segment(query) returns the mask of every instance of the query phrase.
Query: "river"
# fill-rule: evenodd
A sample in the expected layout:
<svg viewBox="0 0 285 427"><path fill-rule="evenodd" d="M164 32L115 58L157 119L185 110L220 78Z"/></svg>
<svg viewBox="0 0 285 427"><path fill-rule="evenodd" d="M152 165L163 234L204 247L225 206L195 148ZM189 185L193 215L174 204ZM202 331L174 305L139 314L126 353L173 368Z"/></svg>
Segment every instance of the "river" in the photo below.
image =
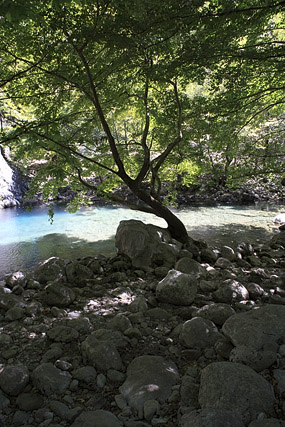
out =
<svg viewBox="0 0 285 427"><path fill-rule="evenodd" d="M120 221L128 219L136 219L166 227L165 221L154 216L124 208L98 207L84 208L73 214L68 213L63 207L56 207L52 224L48 221L47 207L38 207L29 212L21 208L0 209L0 279L10 272L34 267L39 261L55 256L74 259L90 255L102 254L107 255L115 254L114 237ZM272 220L275 215L281 212L285 212L285 206L260 204L249 206L213 206L184 208L175 211L185 225L192 238L206 240L210 245L218 247L225 244L235 247L238 242L245 241L256 243L265 241L273 235L276 230L273 226Z"/></svg>

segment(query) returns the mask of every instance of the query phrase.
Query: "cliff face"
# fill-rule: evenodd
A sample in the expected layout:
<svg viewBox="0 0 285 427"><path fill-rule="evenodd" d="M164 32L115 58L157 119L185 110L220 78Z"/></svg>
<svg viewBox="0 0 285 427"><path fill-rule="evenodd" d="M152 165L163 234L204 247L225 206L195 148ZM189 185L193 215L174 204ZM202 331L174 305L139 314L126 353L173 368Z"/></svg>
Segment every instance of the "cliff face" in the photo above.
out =
<svg viewBox="0 0 285 427"><path fill-rule="evenodd" d="M22 175L11 163L8 159L6 154L4 150L0 146L0 208L5 208L18 206L22 201L24 192L27 188L27 185Z"/></svg>

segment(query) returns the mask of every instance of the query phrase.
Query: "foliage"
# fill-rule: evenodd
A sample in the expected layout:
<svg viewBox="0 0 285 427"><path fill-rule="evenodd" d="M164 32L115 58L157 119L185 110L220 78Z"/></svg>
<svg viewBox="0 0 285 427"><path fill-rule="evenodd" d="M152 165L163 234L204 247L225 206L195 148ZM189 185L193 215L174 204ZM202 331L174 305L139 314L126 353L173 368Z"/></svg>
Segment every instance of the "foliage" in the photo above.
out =
<svg viewBox="0 0 285 427"><path fill-rule="evenodd" d="M263 115L270 111L273 120L280 115L283 101L282 80L278 80L284 61L284 1L265 0L258 6L254 0L244 0L238 3L226 0L192 1L128 0L50 0L44 1L2 0L0 31L1 108L5 117L5 125L2 130L1 143L10 145L23 169L29 168L35 178L30 191L42 191L46 199L53 197L59 186L69 184L77 193L83 186L95 190L94 181L100 179L99 191L110 195L119 182L126 184L147 210L165 218L172 234L185 239L186 229L162 203L160 195L162 180L175 180L180 175L186 185L196 181L199 174L211 170L215 179L225 182L234 178L238 166L251 164L256 149L250 149L253 138L253 125L265 129L268 119ZM250 129L246 135L239 130L246 127ZM259 147L256 138L253 146ZM8 105L12 114L7 114Z"/></svg>

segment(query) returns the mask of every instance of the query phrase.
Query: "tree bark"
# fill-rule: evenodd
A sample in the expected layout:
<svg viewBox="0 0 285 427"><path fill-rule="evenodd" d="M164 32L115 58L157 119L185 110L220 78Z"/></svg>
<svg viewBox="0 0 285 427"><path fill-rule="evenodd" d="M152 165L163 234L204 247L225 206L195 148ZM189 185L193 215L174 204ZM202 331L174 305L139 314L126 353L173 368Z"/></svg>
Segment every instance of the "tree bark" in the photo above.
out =
<svg viewBox="0 0 285 427"><path fill-rule="evenodd" d="M135 195L142 201L148 205L149 207L153 209L154 213L158 216L162 218L166 221L168 227L167 228L173 238L181 243L186 244L189 242L190 238L184 224L170 209L165 206L160 202L151 196L145 191L135 185L129 185L129 187L133 193Z"/></svg>

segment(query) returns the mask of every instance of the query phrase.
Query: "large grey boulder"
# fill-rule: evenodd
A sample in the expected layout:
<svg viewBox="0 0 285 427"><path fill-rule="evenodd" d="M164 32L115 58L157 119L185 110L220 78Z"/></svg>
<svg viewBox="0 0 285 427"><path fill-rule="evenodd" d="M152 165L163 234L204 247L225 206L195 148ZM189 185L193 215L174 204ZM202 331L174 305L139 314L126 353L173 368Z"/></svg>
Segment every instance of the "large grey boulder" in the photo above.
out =
<svg viewBox="0 0 285 427"><path fill-rule="evenodd" d="M202 317L211 321L217 325L221 326L228 318L235 314L234 310L230 305L222 303L211 303L206 305L205 305L198 310L196 314L196 316L198 316Z"/></svg>
<svg viewBox="0 0 285 427"><path fill-rule="evenodd" d="M168 303L176 305L187 305L191 304L194 300L197 292L197 281L194 275L186 274L179 272L181 271L174 270L170 270L167 275L163 280L159 282L156 288L156 296L159 301Z"/></svg>
<svg viewBox="0 0 285 427"><path fill-rule="evenodd" d="M65 268L65 262L64 260L57 257L52 257L40 263L36 266L34 273L34 279L43 284L52 281L56 280L56 279L64 277L66 273Z"/></svg>
<svg viewBox="0 0 285 427"><path fill-rule="evenodd" d="M93 272L91 269L84 265L79 263L80 262L70 262L70 263L66 265L66 272L67 278L69 282L74 284L77 286L84 286L86 281L87 280L92 278L93 276Z"/></svg>
<svg viewBox="0 0 285 427"><path fill-rule="evenodd" d="M158 399L162 402L166 400L171 394L172 388L176 383L179 378L179 376L176 365L172 361L168 361L159 356L154 356L146 355L135 358L128 367L127 372L127 378L123 385L119 388L121 393L131 407L138 411L139 417L142 418L144 411L143 411L145 402L151 400Z"/></svg>
<svg viewBox="0 0 285 427"><path fill-rule="evenodd" d="M125 221L121 221L117 230L115 238L115 245L118 249L118 253L126 255L131 259L132 265L139 268L153 266L166 266L170 268L174 265L182 246L180 243L171 239L170 233L166 229L149 224L145 224L141 221L133 220L127 220Z"/></svg>
<svg viewBox="0 0 285 427"><path fill-rule="evenodd" d="M48 338L53 341L57 342L61 342L65 343L72 342L76 341L79 337L79 332L75 329L71 327L62 325L56 325L50 329L47 333Z"/></svg>
<svg viewBox="0 0 285 427"><path fill-rule="evenodd" d="M7 394L11 396L18 396L24 389L28 383L30 378L28 370L26 366L22 365L8 365L1 370L0 375L0 388Z"/></svg>
<svg viewBox="0 0 285 427"><path fill-rule="evenodd" d="M183 257L178 260L175 265L175 270L177 270L181 272L186 274L190 274L194 276L198 276L204 273L205 269L202 267L200 263L188 257Z"/></svg>
<svg viewBox="0 0 285 427"><path fill-rule="evenodd" d="M102 410L97 410L95 411L87 411L78 416L72 424L71 427L121 427L121 424L118 419L115 415L108 411Z"/></svg>
<svg viewBox="0 0 285 427"><path fill-rule="evenodd" d="M83 356L87 359L89 363L97 369L104 372L110 369L121 370L123 366L122 360L116 346L113 342L109 341L100 341L93 333L84 340L81 346Z"/></svg>
<svg viewBox="0 0 285 427"><path fill-rule="evenodd" d="M257 307L250 311L236 314L227 319L222 328L224 335L230 339L235 346L244 345L253 347L258 350L271 345L276 346L276 342L285 342L285 306L274 304L265 306Z"/></svg>
<svg viewBox="0 0 285 427"><path fill-rule="evenodd" d="M44 291L40 294L40 298L42 302L50 306L65 307L69 306L75 299L75 295L74 291L70 288L58 282L52 282L45 287Z"/></svg>
<svg viewBox="0 0 285 427"><path fill-rule="evenodd" d="M249 298L249 294L246 288L240 283L238 281L229 279L221 283L218 288L214 293L213 296L214 300L218 302L231 304L231 303L243 300L247 300Z"/></svg>
<svg viewBox="0 0 285 427"><path fill-rule="evenodd" d="M188 348L198 348L203 349L208 348L214 346L217 341L224 339L223 335L219 333L217 328L214 323L209 320L199 317L194 317L183 324L179 337L179 340L182 345Z"/></svg>
<svg viewBox="0 0 285 427"><path fill-rule="evenodd" d="M34 385L39 391L47 396L50 396L54 394L61 395L67 390L71 382L72 378L69 372L61 370L57 368L51 363L43 363L33 370L32 379Z"/></svg>
<svg viewBox="0 0 285 427"><path fill-rule="evenodd" d="M273 351L269 350L258 350L251 346L240 345L232 349L229 359L232 362L245 364L253 369L258 372L262 371L268 368L276 362L277 357L277 353Z"/></svg>
<svg viewBox="0 0 285 427"><path fill-rule="evenodd" d="M213 408L228 410L237 412L241 417L244 423L247 424L258 416L262 412L269 416L274 415L274 409L275 399L272 386L260 375L250 368L244 365L228 362L214 362L202 370L199 394L199 402L202 409Z"/></svg>
<svg viewBox="0 0 285 427"><path fill-rule="evenodd" d="M223 409L210 408L208 409L201 409L193 411L183 416L181 422L181 427L246 427L242 420L239 414L234 411L225 410Z"/></svg>
<svg viewBox="0 0 285 427"><path fill-rule="evenodd" d="M269 418L265 419L257 420L251 422L248 427L285 427L285 421L281 419L273 418Z"/></svg>

